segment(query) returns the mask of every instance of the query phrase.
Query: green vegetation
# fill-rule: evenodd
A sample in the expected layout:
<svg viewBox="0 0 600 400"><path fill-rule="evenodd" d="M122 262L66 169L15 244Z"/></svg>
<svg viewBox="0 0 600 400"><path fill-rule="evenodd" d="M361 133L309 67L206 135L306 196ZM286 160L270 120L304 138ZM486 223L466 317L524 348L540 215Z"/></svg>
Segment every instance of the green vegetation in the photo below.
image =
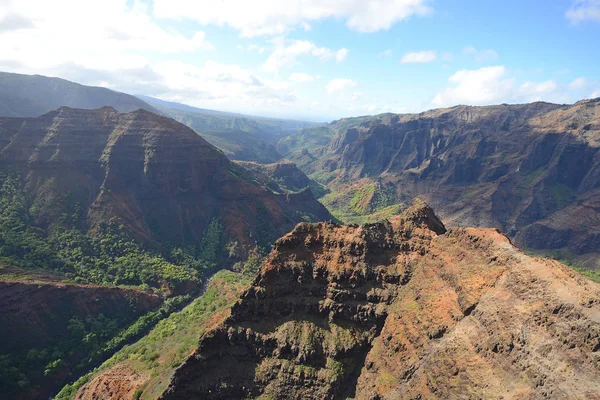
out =
<svg viewBox="0 0 600 400"><path fill-rule="evenodd" d="M27 269L41 269L60 273L68 280L78 283L87 283L103 285L126 285L155 290L166 287L176 291L178 287L191 282L200 284L202 276L214 270L221 246L223 228L218 220L213 220L209 225L200 247L171 248L161 252L143 248L131 238L123 226L114 220L101 224L93 236L76 228L70 223L75 217L65 214L60 225L46 231L35 226L18 177L11 175L0 176L0 263ZM79 208L75 208L74 214L79 213Z"/></svg>
<svg viewBox="0 0 600 400"><path fill-rule="evenodd" d="M220 319L219 315L223 314L233 303L242 291L250 282L249 276L227 271L220 271L213 276L206 291L203 295L192 302L180 312L174 313L157 324L153 330L134 344L124 347L91 373L84 376L72 384L64 387L55 399L70 399L84 385L92 379L113 367L118 366L146 377L146 381L134 393L141 399L155 399L165 389L174 370L183 362L196 346L199 338L205 330Z"/></svg>
<svg viewBox="0 0 600 400"><path fill-rule="evenodd" d="M204 234L200 247L199 253L200 259L210 266L216 266L217 260L221 249L222 235L224 228L218 219L213 219L209 224Z"/></svg>
<svg viewBox="0 0 600 400"><path fill-rule="evenodd" d="M126 344L140 338L160 321L190 301L190 295L183 295L169 298L156 310L143 315L132 324L123 328L128 321L122 316L115 315L109 318L102 314L85 318L75 317L68 321L68 335L61 338L48 347L27 349L16 349L12 353L0 355L0 388L3 393L16 394L25 389L33 388L42 376L48 377L61 370L68 371L75 376L102 361Z"/></svg>
<svg viewBox="0 0 600 400"><path fill-rule="evenodd" d="M251 250L246 261L244 262L237 262L233 267L234 271L238 272L251 277L255 275L259 270L262 264L266 257L266 252L262 249L259 246Z"/></svg>
<svg viewBox="0 0 600 400"><path fill-rule="evenodd" d="M255 238L257 246L263 249L270 249L274 240L276 240L279 235L269 211L262 202L257 202L256 205L256 238Z"/></svg>
<svg viewBox="0 0 600 400"><path fill-rule="evenodd" d="M126 344L138 339L163 319L190 302L190 294L176 296L199 288L203 278L216 269L218 260L223 250L223 225L216 219L211 221L199 246L167 247L160 249L146 249L132 239L124 227L116 221L109 221L100 225L92 235L75 227L81 218L81 207L74 206L72 210L61 217L59 224L46 230L36 227L33 212L29 207L18 175L2 174L0 178L0 262L9 273L0 275L0 279L17 279L27 277L42 281L47 280L110 286L135 286L143 290L169 296L158 309L145 314L132 323L125 315L91 315L85 319L61 316L60 322L68 324L68 336L50 336L49 342L39 349L15 348L11 353L0 355L0 391L13 395L36 387L42 379L49 380L59 372L69 371L73 374L81 373L105 359Z"/></svg>
<svg viewBox="0 0 600 400"><path fill-rule="evenodd" d="M323 203L336 218L346 223L353 223L360 224L377 222L399 213L405 208L404 204L399 203L393 186L385 186L375 182L368 181L366 182L360 182L350 187L343 186L337 190L333 190L321 199Z"/></svg>
<svg viewBox="0 0 600 400"><path fill-rule="evenodd" d="M353 193L353 196L350 201L350 210L357 214L364 214L368 209L370 205L370 201L373 196L375 191L375 185L369 185L371 186L364 187L357 190Z"/></svg>
<svg viewBox="0 0 600 400"><path fill-rule="evenodd" d="M566 207L572 203L576 199L576 194L573 189L563 184L555 183L550 188L550 194L556 205L560 209Z"/></svg>

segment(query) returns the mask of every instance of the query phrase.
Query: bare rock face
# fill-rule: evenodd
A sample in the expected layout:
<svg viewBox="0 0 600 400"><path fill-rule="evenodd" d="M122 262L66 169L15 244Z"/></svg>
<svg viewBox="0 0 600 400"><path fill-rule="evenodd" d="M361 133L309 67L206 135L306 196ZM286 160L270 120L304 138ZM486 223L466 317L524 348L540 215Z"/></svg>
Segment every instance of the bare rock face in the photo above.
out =
<svg viewBox="0 0 600 400"><path fill-rule="evenodd" d="M229 161L224 155L189 128L171 119L142 110L130 113L120 113L109 107L93 110L79 110L64 107L37 118L0 118L0 164L2 168L18 170L26 179L26 185L31 197L32 211L39 226L47 227L57 223L63 215L73 215L80 209L78 225L93 230L102 222L116 217L139 239L150 242L175 243L198 243L211 220L219 218L230 238L246 245L250 237L265 236L265 241L274 240L306 217L313 221L331 219L328 211L312 197L300 194L276 194L255 182L249 172Z"/></svg>
<svg viewBox="0 0 600 400"><path fill-rule="evenodd" d="M448 231L427 205L418 201L403 214L381 223L362 226L341 226L330 223L301 224L278 241L250 288L242 295L223 324L201 336L197 351L178 369L163 399L347 399L502 398L506 399L593 398L600 396L600 285L587 280L557 262L528 257L512 246L508 239L493 229L460 228Z"/></svg>

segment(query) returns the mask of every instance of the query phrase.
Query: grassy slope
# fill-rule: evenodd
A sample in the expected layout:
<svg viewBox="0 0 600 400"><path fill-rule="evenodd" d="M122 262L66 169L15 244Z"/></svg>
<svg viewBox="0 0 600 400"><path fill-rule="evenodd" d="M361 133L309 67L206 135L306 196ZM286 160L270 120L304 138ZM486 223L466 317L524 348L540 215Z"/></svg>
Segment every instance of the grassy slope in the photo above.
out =
<svg viewBox="0 0 600 400"><path fill-rule="evenodd" d="M142 399L156 399L166 388L174 371L196 347L199 338L206 329L217 324L225 318L230 308L244 288L250 283L250 278L244 275L227 271L221 271L213 276L205 293L179 312L174 314L163 320L147 335L134 344L124 347L91 373L81 378L71 386L66 386L55 399L70 399L80 387L109 371L118 370L125 374L135 375L141 378L136 383L138 389L135 395Z"/></svg>

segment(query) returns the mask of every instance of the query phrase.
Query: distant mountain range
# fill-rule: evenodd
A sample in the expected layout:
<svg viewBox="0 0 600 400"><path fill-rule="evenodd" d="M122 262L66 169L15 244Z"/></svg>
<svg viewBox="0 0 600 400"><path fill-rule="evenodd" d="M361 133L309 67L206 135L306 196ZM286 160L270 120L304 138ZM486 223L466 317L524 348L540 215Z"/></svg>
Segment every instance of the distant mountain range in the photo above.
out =
<svg viewBox="0 0 600 400"><path fill-rule="evenodd" d="M158 109L166 115L190 127L212 144L223 150L230 159L244 161L253 161L261 163L274 163L282 158L275 147L275 143L283 137L297 133L304 129L314 128L325 124L302 121L259 117L197 108L178 103L165 101L146 96L137 96Z"/></svg>
<svg viewBox="0 0 600 400"><path fill-rule="evenodd" d="M9 117L36 117L64 106L83 109L97 109L108 105L121 112L130 112L139 109L143 109L160 114L158 110L145 102L131 95L118 92L106 88L85 86L59 78L36 75L28 75L0 72L0 116Z"/></svg>
<svg viewBox="0 0 600 400"><path fill-rule="evenodd" d="M63 106L85 109L94 109L109 106L121 112L129 112L142 109L158 114L166 115L190 127L208 141L222 150L231 160L252 161L266 163L276 162L282 158L275 148L275 143L282 137L296 133L303 129L316 127L324 124L304 121L269 118L198 108L179 103L166 101L143 95L134 96L100 87L93 87L82 85L58 78L35 75L28 75L0 72L0 117L36 117Z"/></svg>
<svg viewBox="0 0 600 400"><path fill-rule="evenodd" d="M294 162L315 181L327 186L329 192L322 200L338 218L350 222L374 221L399 212L417 196L432 204L449 225L497 226L524 247L550 252L557 257L575 258L589 266L596 266L600 259L600 224L583 222L600 220L598 141L600 100L589 100L566 106L544 103L479 107L460 106L414 114L386 114L343 119L327 124L267 118L198 108L145 96L136 97L102 88L88 87L56 78L0 73L0 115L35 116L63 105L89 109L107 105L121 111L131 111L139 108L167 116L187 125L233 160L271 164L286 158Z"/></svg>
<svg viewBox="0 0 600 400"><path fill-rule="evenodd" d="M147 96L137 96L142 100L162 111L173 118L189 126L201 134L212 131L243 131L251 134L261 140L272 143L276 142L281 137L296 133L303 129L312 128L324 125L320 123L287 119L280 119L254 116L220 111L210 110L193 107L179 103L161 100Z"/></svg>

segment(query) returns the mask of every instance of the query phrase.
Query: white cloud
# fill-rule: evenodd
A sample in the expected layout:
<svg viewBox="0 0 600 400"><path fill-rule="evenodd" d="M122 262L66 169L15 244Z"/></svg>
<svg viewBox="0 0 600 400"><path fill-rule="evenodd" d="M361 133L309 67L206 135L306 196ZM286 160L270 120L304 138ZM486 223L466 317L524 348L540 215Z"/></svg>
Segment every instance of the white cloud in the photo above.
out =
<svg viewBox="0 0 600 400"><path fill-rule="evenodd" d="M266 72L275 73L279 72L282 68L292 67L298 63L296 59L300 56L304 56L308 55L316 57L323 60L327 60L334 59L338 62L342 62L347 57L349 50L344 48L334 51L328 48L316 46L314 43L304 40L287 40L283 37L279 37L271 40L275 48L263 65L262 70Z"/></svg>
<svg viewBox="0 0 600 400"><path fill-rule="evenodd" d="M558 84L552 80L549 80L541 82L531 82L529 81L521 84L516 92L513 96L517 99L522 99L527 102L540 101L549 98L552 94L556 93L559 88Z"/></svg>
<svg viewBox="0 0 600 400"><path fill-rule="evenodd" d="M349 54L349 50L345 48L343 48L336 51L335 56L336 61L339 63L345 60L346 59L348 54Z"/></svg>
<svg viewBox="0 0 600 400"><path fill-rule="evenodd" d="M154 15L159 18L179 20L189 19L203 25L229 26L239 31L242 36L281 35L298 26L310 30L309 23L330 18L345 20L348 28L361 32L372 32L388 29L397 22L407 19L412 16L424 16L432 11L428 4L430 0L310 0L257 0L253 1L241 0L198 0L194 1L184 0L154 0Z"/></svg>
<svg viewBox="0 0 600 400"><path fill-rule="evenodd" d="M160 81L162 89L158 95L164 99L189 103L189 99L194 99L196 106L208 103L218 106L220 105L226 108L236 107L245 108L271 104L278 104L294 102L295 98L288 88L288 84L284 82L262 80L247 70L238 66L221 64L211 61L206 62L202 67L198 67L177 61L170 61L157 64L154 69L160 77Z"/></svg>
<svg viewBox="0 0 600 400"><path fill-rule="evenodd" d="M357 83L351 79L343 78L337 78L330 81L325 87L326 91L330 94L332 94L336 92L340 92L348 88L356 87Z"/></svg>
<svg viewBox="0 0 600 400"><path fill-rule="evenodd" d="M436 53L432 51L422 51L418 52L411 52L404 54L401 59L401 63L428 63L434 61L437 57Z"/></svg>
<svg viewBox="0 0 600 400"><path fill-rule="evenodd" d="M272 109L274 105L285 107L297 101L289 82L263 79L246 69L236 65L219 64L211 61L195 64L176 61L182 53L205 56L211 54L210 45L202 31L183 35L174 30L165 30L149 16L149 11L141 2L125 0L106 0L98 3L78 0L57 0L50 2L41 2L34 0L20 0L9 3L0 0L0 20L5 22L7 14L12 22L0 29L0 71L56 76L84 84L108 87L112 89L137 94L146 94L203 107L221 108L247 112ZM329 57L335 59L335 51ZM255 52L261 49L252 47Z"/></svg>
<svg viewBox="0 0 600 400"><path fill-rule="evenodd" d="M569 84L563 87L551 79L541 82L528 81L518 85L514 77L509 76L507 69L503 66L492 66L473 70L461 70L452 75L448 80L449 86L435 95L431 105L439 107L453 106L458 104L477 105L488 105L502 103L521 103L537 101L549 101L562 103L570 101Z"/></svg>
<svg viewBox="0 0 600 400"><path fill-rule="evenodd" d="M391 49L387 49L379 53L378 54L379 57L387 57L391 56L393 52L392 51Z"/></svg>
<svg viewBox="0 0 600 400"><path fill-rule="evenodd" d="M463 49L463 54L466 55L471 56L478 62L486 62L495 61L498 57L497 51L490 49L479 51L472 46L468 46Z"/></svg>
<svg viewBox="0 0 600 400"><path fill-rule="evenodd" d="M0 62L16 64L29 68L48 69L63 64L68 60L74 64L84 68L114 70L120 68L139 68L143 66L146 53L168 54L185 53L211 48L211 44L206 40L204 32L198 31L187 36L167 31L162 28L151 18L145 5L137 1L131 3L125 0L108 0L100 2L91 2L75 0L58 0L50 2L41 2L34 0L21 0L12 2L2 2L0 6L0 21L13 21L0 30Z"/></svg>
<svg viewBox="0 0 600 400"><path fill-rule="evenodd" d="M293 73L291 74L290 75L289 80L296 83L308 83L314 81L316 78L314 76L304 73Z"/></svg>
<svg viewBox="0 0 600 400"><path fill-rule="evenodd" d="M565 16L571 23L579 23L583 21L589 20L593 21L600 22L600 0L573 0L570 8L566 11Z"/></svg>
<svg viewBox="0 0 600 400"><path fill-rule="evenodd" d="M600 98L600 90L598 90L594 92L588 97L591 99Z"/></svg>
<svg viewBox="0 0 600 400"><path fill-rule="evenodd" d="M251 52L256 52L260 54L262 54L265 52L265 48L263 47L261 47L255 44L251 44L247 46L247 50Z"/></svg>
<svg viewBox="0 0 600 400"><path fill-rule="evenodd" d="M570 90L580 90L584 89L588 86L588 82L583 77L579 77L570 82L568 86Z"/></svg>
<svg viewBox="0 0 600 400"><path fill-rule="evenodd" d="M435 95L432 103L437 106L449 106L459 104L468 104L473 105L490 104L498 101L509 93L514 84L514 80L505 78L506 70L503 66L496 66L482 68L478 70L462 70L457 72L450 77L448 82L452 85Z"/></svg>

